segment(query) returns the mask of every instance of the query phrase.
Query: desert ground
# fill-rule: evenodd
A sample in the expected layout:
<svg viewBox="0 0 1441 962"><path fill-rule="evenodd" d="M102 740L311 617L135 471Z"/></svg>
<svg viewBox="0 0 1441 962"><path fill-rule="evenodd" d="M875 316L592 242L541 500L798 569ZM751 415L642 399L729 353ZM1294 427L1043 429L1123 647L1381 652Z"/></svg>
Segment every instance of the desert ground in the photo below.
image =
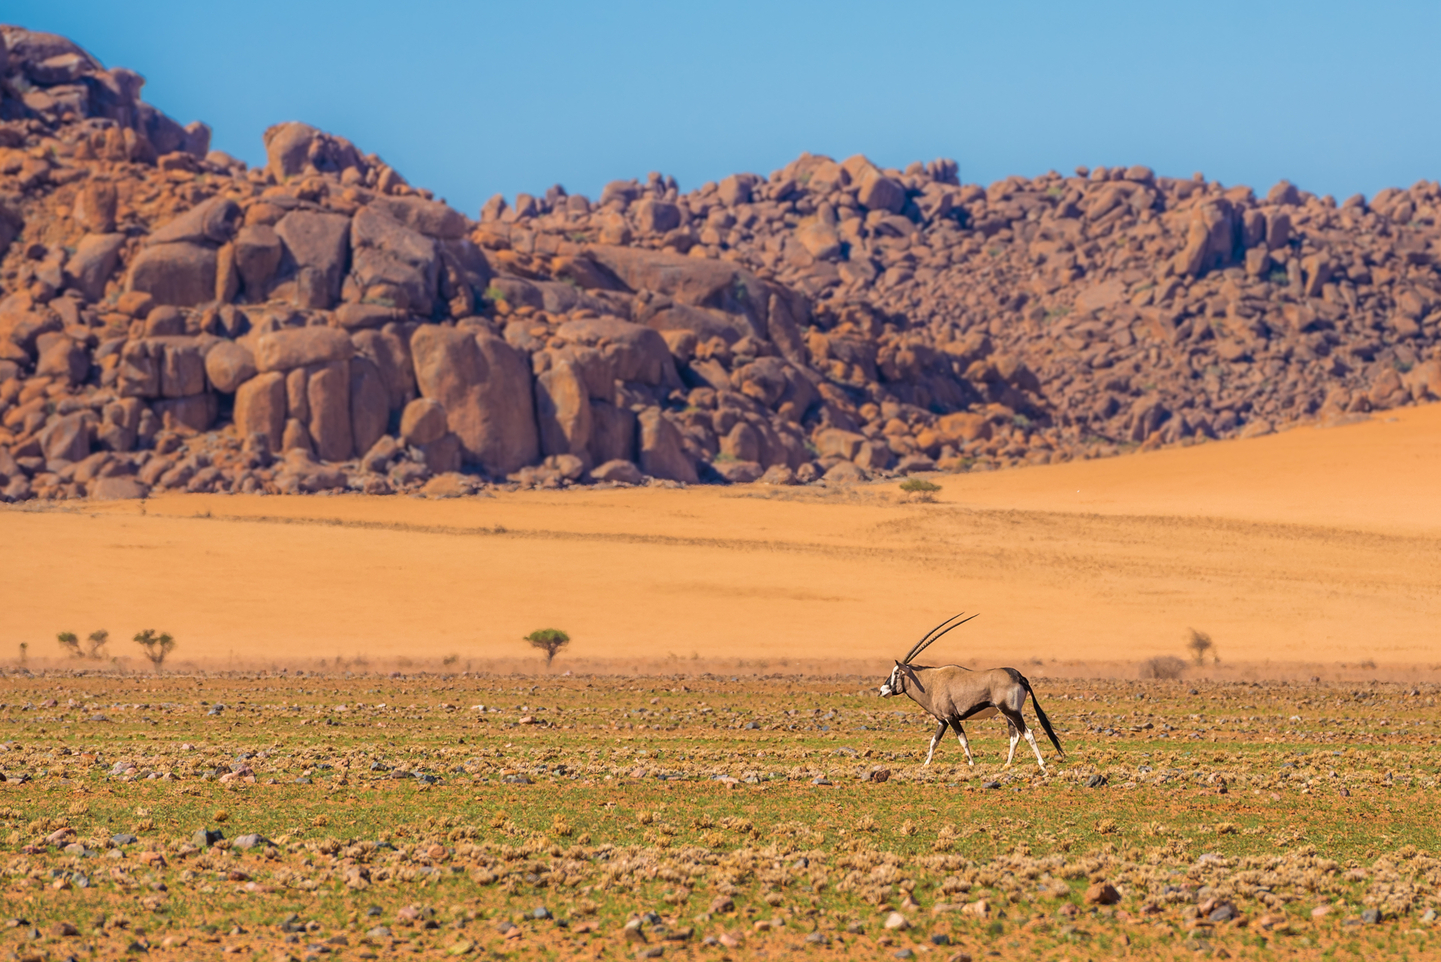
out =
<svg viewBox="0 0 1441 962"><path fill-rule="evenodd" d="M143 627L169 632L179 641L172 666L222 667L454 665L474 670L535 669L538 662L521 638L538 627L561 627L576 639L555 668L699 663L753 670L803 664L879 671L936 621L960 609L983 615L932 649L931 657L970 665L1040 663L1054 674L1104 672L1133 678L1135 663L1155 655L1183 655L1187 628L1206 631L1216 642L1208 672L1251 671L1306 678L1354 669L1432 676L1441 606L1441 404L1392 411L1355 423L1106 459L936 478L942 488L933 503L914 503L892 482L831 488L763 486L527 491L445 501L410 497L165 495L141 502L31 503L0 508L0 581L9 600L0 609L0 653L11 662L25 641L31 665L63 664L55 632L110 630L112 654L140 664L129 638Z"/></svg>
<svg viewBox="0 0 1441 962"><path fill-rule="evenodd" d="M1436 787L1434 639L1441 512L1430 483L1441 466L1441 405L1339 425L1092 462L942 477L934 502L912 501L894 482L853 487L622 488L510 493L475 498L163 496L142 502L20 505L0 510L6 597L0 628L11 653L27 641L27 664L0 673L0 947L22 960L214 954L260 959L896 957L970 962L978 958L1426 956L1441 894L1432 794ZM970 723L975 768L949 739L924 766L930 723L910 701L876 697L882 670L924 629L959 607L984 613L937 647L938 658L1017 664L1030 676L1066 750L1005 767L1005 733L994 720ZM1174 680L1139 680L1141 660L1182 653L1188 626L1211 633L1218 657ZM114 660L62 658L54 632L110 629ZM181 647L154 673L127 638L141 626L174 633ZM564 627L575 640L548 671L520 637L538 626Z"/></svg>

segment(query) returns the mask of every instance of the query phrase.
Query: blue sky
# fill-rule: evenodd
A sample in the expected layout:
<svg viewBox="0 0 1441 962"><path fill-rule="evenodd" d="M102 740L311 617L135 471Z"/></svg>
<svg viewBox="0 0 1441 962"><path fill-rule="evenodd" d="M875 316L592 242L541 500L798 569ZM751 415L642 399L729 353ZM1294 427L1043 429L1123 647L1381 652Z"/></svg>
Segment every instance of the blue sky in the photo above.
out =
<svg viewBox="0 0 1441 962"><path fill-rule="evenodd" d="M204 120L215 129L214 145L252 163L264 161L260 134L270 123L297 118L347 137L473 216L491 193L541 192L552 183L595 197L606 181L660 171L675 176L684 190L737 171L770 172L806 150L842 157L859 152L886 166L953 156L966 183L1086 166L1145 163L1164 175L1208 177L1264 190L1280 178L1340 198L1441 176L1441 79L1434 48L1441 31L1441 3L1400 2L1038 3L703 2L379 2L317 3L258 0L226 5L171 0L10 0L0 14L9 23L69 35L110 66L127 66L148 77L145 98L181 121Z"/></svg>

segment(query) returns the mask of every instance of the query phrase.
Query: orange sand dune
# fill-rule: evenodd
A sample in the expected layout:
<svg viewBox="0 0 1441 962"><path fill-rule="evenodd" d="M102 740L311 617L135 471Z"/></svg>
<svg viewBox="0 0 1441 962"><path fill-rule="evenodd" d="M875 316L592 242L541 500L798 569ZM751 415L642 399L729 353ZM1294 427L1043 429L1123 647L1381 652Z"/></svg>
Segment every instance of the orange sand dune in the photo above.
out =
<svg viewBox="0 0 1441 962"><path fill-rule="evenodd" d="M409 498L168 496L135 503L0 507L0 659L29 641L31 660L58 655L55 632L108 628L122 654L142 626L171 631L181 643L176 659L208 662L281 663L337 657L485 660L527 655L521 635L547 625L571 631L574 656L591 658L890 659L929 625L961 607L984 614L936 647L936 658L983 664L1045 660L1135 661L1157 654L1181 654L1188 625L1210 632L1227 661L1441 663L1441 404L1391 413L1359 424L1098 461L941 478L944 489L936 504L905 503L894 483L835 490L759 487L530 492L450 502Z"/></svg>

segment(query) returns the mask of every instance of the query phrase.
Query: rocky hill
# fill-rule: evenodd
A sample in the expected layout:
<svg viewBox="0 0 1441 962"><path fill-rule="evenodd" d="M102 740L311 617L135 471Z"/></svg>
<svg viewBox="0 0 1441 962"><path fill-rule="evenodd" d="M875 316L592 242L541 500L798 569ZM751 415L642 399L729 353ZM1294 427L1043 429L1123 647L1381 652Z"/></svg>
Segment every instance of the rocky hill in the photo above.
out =
<svg viewBox="0 0 1441 962"><path fill-rule="evenodd" d="M139 99L144 79L55 36L1 27L0 88L0 498L137 497L151 490L464 493L487 483L834 482L894 473L970 470L1100 456L1349 417L1441 396L1441 190L1434 181L1335 203L1282 182L1258 198L1250 188L1160 177L1142 166L963 185L951 160L883 170L866 160L805 155L767 177L742 173L683 194L669 177L613 182L594 200L553 187L541 195L491 199L472 221L344 139L295 122L265 132L266 167L254 169L209 147L209 128L175 121Z"/></svg>

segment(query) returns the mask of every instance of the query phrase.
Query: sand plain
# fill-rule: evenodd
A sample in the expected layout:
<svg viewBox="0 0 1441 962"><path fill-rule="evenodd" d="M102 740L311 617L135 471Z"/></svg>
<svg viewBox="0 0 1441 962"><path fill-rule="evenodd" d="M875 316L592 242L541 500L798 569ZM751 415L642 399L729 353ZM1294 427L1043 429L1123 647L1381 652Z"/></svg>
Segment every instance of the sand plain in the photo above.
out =
<svg viewBox="0 0 1441 962"><path fill-rule="evenodd" d="M974 664L1109 664L1124 674L1152 654L1182 654L1188 626L1211 633L1224 666L1375 662L1431 679L1441 654L1441 404L1389 412L1359 423L1091 461L943 478L936 503L908 503L893 482L842 489L743 487L520 492L445 502L412 498L168 495L143 502L0 506L0 659L13 664L19 643L28 642L31 664L61 663L54 633L108 628L118 655L142 626L168 631L178 638L177 665L296 665L337 658L380 666L399 660L492 668L531 657L520 637L537 627L562 627L576 642L557 662L677 662L765 666L834 660L879 668L940 617L964 608L983 615L936 647L937 660Z"/></svg>

